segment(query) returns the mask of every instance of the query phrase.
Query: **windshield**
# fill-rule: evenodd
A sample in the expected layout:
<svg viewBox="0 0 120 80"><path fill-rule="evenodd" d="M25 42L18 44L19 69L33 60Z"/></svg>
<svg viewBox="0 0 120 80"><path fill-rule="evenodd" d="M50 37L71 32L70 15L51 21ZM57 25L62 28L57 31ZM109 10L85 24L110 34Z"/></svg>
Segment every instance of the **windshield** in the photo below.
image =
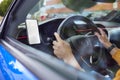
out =
<svg viewBox="0 0 120 80"><path fill-rule="evenodd" d="M102 20L106 20L111 17L111 18L114 17L110 15L115 15L118 10L119 12L120 6L120 1L117 1L113 3L95 3L97 4L91 7L86 9L82 9L79 11L75 11L71 9L66 7L61 0L46 0L42 1L40 0L36 6L31 10L27 17L28 18L36 19L40 22L48 20L54 18L59 18L63 17L65 18L69 16L77 14L80 15L87 17L93 20L99 21Z"/></svg>

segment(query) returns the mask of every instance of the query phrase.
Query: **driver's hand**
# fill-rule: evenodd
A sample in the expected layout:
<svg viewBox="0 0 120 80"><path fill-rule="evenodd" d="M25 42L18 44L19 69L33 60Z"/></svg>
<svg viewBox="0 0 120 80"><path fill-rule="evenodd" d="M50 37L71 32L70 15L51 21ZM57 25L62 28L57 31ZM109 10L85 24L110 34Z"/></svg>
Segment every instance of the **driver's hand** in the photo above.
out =
<svg viewBox="0 0 120 80"><path fill-rule="evenodd" d="M98 38L101 43L102 43L105 48L107 48L111 46L112 45L108 39L107 35L105 33L102 29L98 28L101 34L100 36L100 34L96 32L95 34Z"/></svg>
<svg viewBox="0 0 120 80"><path fill-rule="evenodd" d="M56 40L57 41L53 41L53 45L54 53L57 57L64 60L64 62L65 62L74 67L81 70L82 71L83 71L85 70L81 68L81 67L74 56L72 52L72 50L69 43L61 39L61 37L56 33L54 33Z"/></svg>
<svg viewBox="0 0 120 80"><path fill-rule="evenodd" d="M56 41L53 41L53 45L54 53L57 57L64 60L68 60L72 58L73 57L72 50L69 43L61 39L61 38L58 33L54 33L54 35L56 39Z"/></svg>

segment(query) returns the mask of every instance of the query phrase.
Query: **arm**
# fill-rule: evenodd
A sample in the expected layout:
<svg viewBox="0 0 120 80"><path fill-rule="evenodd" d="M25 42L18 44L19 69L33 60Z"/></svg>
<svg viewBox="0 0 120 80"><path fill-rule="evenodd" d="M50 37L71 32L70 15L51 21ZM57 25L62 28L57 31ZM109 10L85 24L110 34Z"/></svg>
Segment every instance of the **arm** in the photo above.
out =
<svg viewBox="0 0 120 80"><path fill-rule="evenodd" d="M101 34L101 36L99 33L95 33L95 34L98 38L99 40L107 50L112 44L108 39L107 36L103 30L99 28L99 30ZM120 65L120 49L116 47L114 48L110 51L110 53L115 61Z"/></svg>
<svg viewBox="0 0 120 80"><path fill-rule="evenodd" d="M101 43L103 44L106 49L107 49L113 44L110 42L109 41L106 34L104 33L102 29L99 29L101 34L101 35L97 33L94 34L98 37L98 38ZM120 49L116 47L114 48L110 51L110 55L111 54L113 59L120 65ZM119 69L116 74L114 79L112 80L120 80L120 69Z"/></svg>
<svg viewBox="0 0 120 80"><path fill-rule="evenodd" d="M74 56L73 54L71 57L71 58L68 59L64 59L64 63L65 62L70 65L82 71L84 71L83 67L82 69L81 67Z"/></svg>
<svg viewBox="0 0 120 80"><path fill-rule="evenodd" d="M72 50L69 43L61 39L59 35L56 33L54 34L56 38L56 41L53 41L53 45L54 53L57 57L64 60L64 62L65 62L70 65L74 67L83 71L83 70L78 63L72 52Z"/></svg>

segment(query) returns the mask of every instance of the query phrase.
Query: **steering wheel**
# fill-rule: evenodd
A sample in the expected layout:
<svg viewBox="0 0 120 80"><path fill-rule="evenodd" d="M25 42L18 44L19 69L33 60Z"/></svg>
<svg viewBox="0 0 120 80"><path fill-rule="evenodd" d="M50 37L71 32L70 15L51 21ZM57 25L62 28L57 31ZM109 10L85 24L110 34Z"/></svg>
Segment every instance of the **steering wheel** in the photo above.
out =
<svg viewBox="0 0 120 80"><path fill-rule="evenodd" d="M106 52L104 47L103 46L99 41L98 39L94 34L94 32L96 32L100 33L98 29L97 30L97 25L95 24L89 19L85 17L78 15L74 15L76 16L71 16L67 18L62 22L58 28L58 30L57 31L60 36L63 40L65 40L70 43L72 50L74 55L81 67L82 67L87 71L95 70L96 71L104 75L109 74L111 74L106 70L107 68L107 63L106 65L107 57L105 55ZM84 30L80 30L82 29L79 30L81 23L87 25L85 29L83 26ZM81 33L78 33L78 31L81 31L85 31Z"/></svg>

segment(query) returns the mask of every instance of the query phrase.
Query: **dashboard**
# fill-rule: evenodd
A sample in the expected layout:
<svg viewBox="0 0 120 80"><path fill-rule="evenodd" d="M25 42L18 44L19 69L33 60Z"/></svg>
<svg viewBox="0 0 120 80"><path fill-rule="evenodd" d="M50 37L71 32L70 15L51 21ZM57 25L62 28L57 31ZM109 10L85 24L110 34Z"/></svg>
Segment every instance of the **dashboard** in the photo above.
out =
<svg viewBox="0 0 120 80"><path fill-rule="evenodd" d="M43 47L47 46L47 47L51 45L52 45L52 41L56 39L55 38L53 34L54 34L55 31L56 33L59 26L64 19L65 18L59 18L61 19L57 18L59 19L53 19L46 22L44 22L40 24L39 25L39 30L41 39L41 43L40 44L30 45L28 42L27 32L26 28L20 28L18 32L19 32L17 37L17 41L18 40L23 43L31 46L40 50L42 50L46 52L46 51L45 47L44 49L39 46L43 46L41 47L45 46ZM117 36L120 36L120 25L119 23L111 22L95 21L94 22L97 26L98 27L103 28L106 33L107 35L108 33L108 36L111 42L115 43L119 48L120 46L120 38ZM69 37L73 35L84 35L88 34L91 35L95 35L92 33L88 33L91 32L91 29L88 29L87 26L89 25L85 24L80 24L76 26L69 26L71 27L67 29L65 34L65 36ZM71 32L71 33L66 32L69 31ZM50 51L47 52L50 53Z"/></svg>

